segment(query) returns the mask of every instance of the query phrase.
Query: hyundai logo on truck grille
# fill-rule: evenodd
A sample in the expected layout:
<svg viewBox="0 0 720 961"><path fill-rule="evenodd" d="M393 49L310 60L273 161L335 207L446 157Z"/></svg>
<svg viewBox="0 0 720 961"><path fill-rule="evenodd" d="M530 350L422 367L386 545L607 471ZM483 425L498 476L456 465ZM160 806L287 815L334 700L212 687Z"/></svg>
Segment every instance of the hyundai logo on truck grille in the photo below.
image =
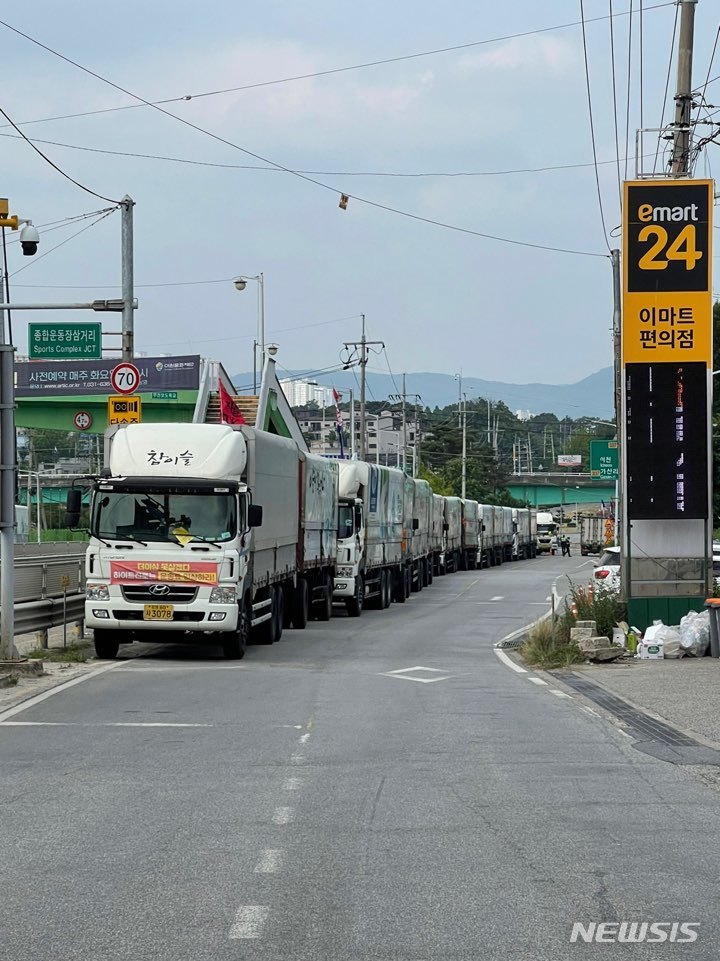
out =
<svg viewBox="0 0 720 961"><path fill-rule="evenodd" d="M164 596L170 593L170 586L166 584L152 584L148 589L150 593L154 596Z"/></svg>

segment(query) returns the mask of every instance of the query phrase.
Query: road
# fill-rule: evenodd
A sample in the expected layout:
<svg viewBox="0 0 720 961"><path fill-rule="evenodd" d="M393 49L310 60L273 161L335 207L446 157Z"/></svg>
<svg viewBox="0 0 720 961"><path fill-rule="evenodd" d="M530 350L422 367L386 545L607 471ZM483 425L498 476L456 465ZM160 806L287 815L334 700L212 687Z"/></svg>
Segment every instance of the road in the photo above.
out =
<svg viewBox="0 0 720 961"><path fill-rule="evenodd" d="M555 557L441 578L406 605L289 632L273 648L253 647L243 662L229 663L196 648L150 648L14 714L0 724L1 954L10 961L449 961L560 961L567 958L709 959L716 957L720 795L685 770L640 753L620 731L572 699L511 670L494 654L492 643L546 611L551 577L577 568L582 559ZM570 944L573 922L625 921L701 923L693 944Z"/></svg>

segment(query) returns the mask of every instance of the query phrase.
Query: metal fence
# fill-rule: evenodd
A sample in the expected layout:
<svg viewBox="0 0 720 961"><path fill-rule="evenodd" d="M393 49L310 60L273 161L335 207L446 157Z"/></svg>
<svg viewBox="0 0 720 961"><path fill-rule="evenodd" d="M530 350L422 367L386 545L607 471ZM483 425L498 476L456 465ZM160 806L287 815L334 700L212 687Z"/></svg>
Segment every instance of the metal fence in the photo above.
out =
<svg viewBox="0 0 720 961"><path fill-rule="evenodd" d="M17 545L15 564L15 635L42 630L68 622L81 619L84 612L84 579L85 553L78 551L78 543L70 544L52 545L53 553L41 554L37 548L45 548L46 552L49 545Z"/></svg>

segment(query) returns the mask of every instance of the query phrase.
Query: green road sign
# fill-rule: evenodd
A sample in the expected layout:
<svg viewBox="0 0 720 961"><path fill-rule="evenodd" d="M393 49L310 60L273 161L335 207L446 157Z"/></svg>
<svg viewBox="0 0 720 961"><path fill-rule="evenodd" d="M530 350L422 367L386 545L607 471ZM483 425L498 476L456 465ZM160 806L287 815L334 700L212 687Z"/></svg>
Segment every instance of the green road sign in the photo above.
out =
<svg viewBox="0 0 720 961"><path fill-rule="evenodd" d="M152 392L151 396L153 400L159 399L164 400L178 400L178 395L176 391L155 391L157 392Z"/></svg>
<svg viewBox="0 0 720 961"><path fill-rule="evenodd" d="M34 359L49 359L53 360L72 359L100 359L102 355L102 326L100 322L91 322L87 323L28 323L28 336L29 358Z"/></svg>
<svg viewBox="0 0 720 961"><path fill-rule="evenodd" d="M590 470L592 478L617 481L618 477L618 441L594 440L590 442Z"/></svg>

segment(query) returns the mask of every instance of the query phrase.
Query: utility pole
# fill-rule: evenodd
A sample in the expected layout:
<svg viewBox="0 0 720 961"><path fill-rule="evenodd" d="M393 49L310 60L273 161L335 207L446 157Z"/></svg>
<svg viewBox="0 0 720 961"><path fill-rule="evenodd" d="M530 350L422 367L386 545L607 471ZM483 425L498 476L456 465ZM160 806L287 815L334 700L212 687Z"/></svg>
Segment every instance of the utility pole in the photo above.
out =
<svg viewBox="0 0 720 961"><path fill-rule="evenodd" d="M0 597L2 601L0 613L0 660L8 660L18 656L14 644L14 545L15 525L14 510L16 466L14 400L14 347L6 342L5 331L6 309L0 312Z"/></svg>
<svg viewBox="0 0 720 961"><path fill-rule="evenodd" d="M403 449L402 462L403 473L407 473L407 429L406 406L408 397L414 397L416 409L416 423L417 421L417 403L421 398L419 394L408 395L406 391L406 374L403 372L403 390L402 394L393 394L389 395L389 399L394 402L402 402L402 429L401 427ZM415 469L416 461L415 454L413 454L413 476L415 476ZM417 426L416 424L415 439L415 443L417 443Z"/></svg>
<svg viewBox="0 0 720 961"><path fill-rule="evenodd" d="M613 328L615 415L616 433L618 460L618 475L615 486L615 531L614 542L616 546L620 543L621 521L620 498L620 483L619 479L622 475L623 430L622 405L621 343L622 301L622 289L621 256L619 250L615 249L610 251L613 276ZM627 583L623 583L623 588L627 591Z"/></svg>
<svg viewBox="0 0 720 961"><path fill-rule="evenodd" d="M467 405L466 395L463 394L462 411L462 448L461 471L461 496L464 500L466 496L466 474L467 450L466 411L466 403Z"/></svg>
<svg viewBox="0 0 720 961"><path fill-rule="evenodd" d="M381 341L367 341L365 331L365 315L362 313L362 330L360 342L344 342L344 348L360 349L359 363L361 376L360 381L360 460L366 460L367 452L366 419L366 381L367 347L378 345L384 348L385 344ZM344 368L352 366L352 362L348 362Z"/></svg>
<svg viewBox="0 0 720 961"><path fill-rule="evenodd" d="M671 168L672 175L676 177L690 177L691 114L692 106L692 67L694 36L694 22L697 0L679 0L680 12L680 25L678 45L677 91L675 96L676 106L674 129L673 154Z"/></svg>
<svg viewBox="0 0 720 961"><path fill-rule="evenodd" d="M134 287L133 264L133 213L134 201L126 194L120 203L121 213L122 298L123 302L122 313L122 362L132 362L134 358Z"/></svg>

